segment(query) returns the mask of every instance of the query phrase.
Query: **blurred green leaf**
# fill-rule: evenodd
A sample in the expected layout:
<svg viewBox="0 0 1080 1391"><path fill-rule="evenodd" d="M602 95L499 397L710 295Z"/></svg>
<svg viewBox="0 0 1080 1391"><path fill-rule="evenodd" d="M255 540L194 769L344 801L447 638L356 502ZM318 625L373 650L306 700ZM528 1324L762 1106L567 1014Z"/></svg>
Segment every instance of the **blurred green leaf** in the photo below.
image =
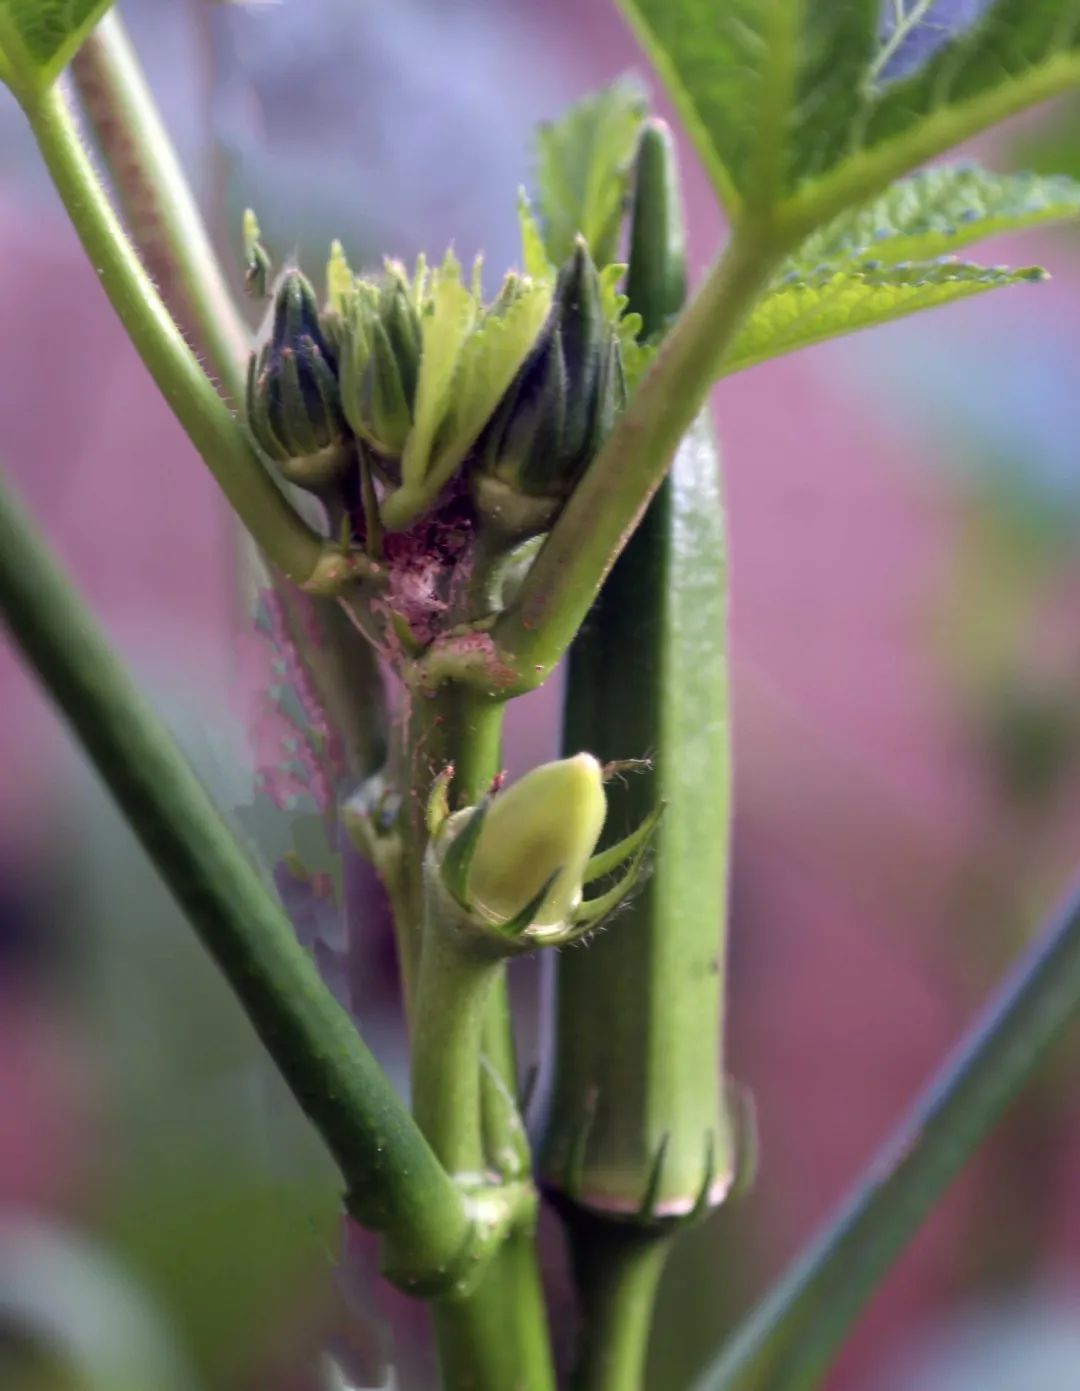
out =
<svg viewBox="0 0 1080 1391"><path fill-rule="evenodd" d="M880 264L930 260L991 237L1080 216L1080 183L1063 176L1047 177L1029 173L999 174L968 164L925 169L896 183L875 201L846 211L810 236L789 259L786 270L810 271L823 264L872 258Z"/></svg>
<svg viewBox="0 0 1080 1391"><path fill-rule="evenodd" d="M955 123L958 129L949 144L1080 79L1080 0L997 0L975 24L945 45L912 75L884 87L869 113L863 143L870 149L898 139L924 121L933 120L946 128Z"/></svg>
<svg viewBox="0 0 1080 1391"><path fill-rule="evenodd" d="M18 88L41 89L52 84L96 24L111 7L112 0L0 0L0 78Z"/></svg>
<svg viewBox="0 0 1080 1391"><path fill-rule="evenodd" d="M661 76L729 212L734 214L744 200L773 203L784 190L831 167L850 148L863 103L863 81L873 57L878 14L877 0L806 4L799 0L721 0L619 0Z"/></svg>
<svg viewBox="0 0 1080 1391"><path fill-rule="evenodd" d="M955 262L929 262L880 268L823 266L807 276L791 270L762 297L736 339L721 373L725 376L806 346L1001 287L1041 280L1045 274L1040 268L1005 269Z"/></svg>
<svg viewBox="0 0 1080 1391"><path fill-rule="evenodd" d="M645 95L637 82L625 78L571 107L559 120L542 126L537 135L537 202L543 226L545 248L552 263L557 266L569 259L577 233L585 236L596 264L602 267L615 259L618 251L618 236L632 172L632 159L646 109Z"/></svg>
<svg viewBox="0 0 1080 1391"><path fill-rule="evenodd" d="M953 38L910 76L881 83L891 52L877 43L878 5L871 0L820 3L793 0L619 0L674 100L729 213L737 219L744 209L789 228L807 228L870 197L913 168L985 128L1080 81L1080 0L997 0L977 22Z"/></svg>

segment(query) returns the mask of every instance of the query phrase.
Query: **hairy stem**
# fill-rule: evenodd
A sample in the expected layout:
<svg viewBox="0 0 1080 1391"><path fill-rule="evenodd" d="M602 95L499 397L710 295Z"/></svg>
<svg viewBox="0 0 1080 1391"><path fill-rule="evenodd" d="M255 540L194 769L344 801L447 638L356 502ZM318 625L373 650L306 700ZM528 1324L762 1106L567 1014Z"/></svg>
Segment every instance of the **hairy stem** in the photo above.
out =
<svg viewBox="0 0 1080 1391"><path fill-rule="evenodd" d="M299 516L260 462L245 430L232 416L166 309L113 211L74 126L62 92L55 87L26 101L25 109L43 157L84 248L110 300L157 385L243 523L272 562L298 583L309 583L327 563L325 542Z"/></svg>
<svg viewBox="0 0 1080 1391"><path fill-rule="evenodd" d="M242 401L249 334L231 296L204 222L119 15L114 11L102 20L73 59L71 73L87 119L95 135L124 212L128 230L151 280L189 343L207 359L226 397L237 407Z"/></svg>
<svg viewBox="0 0 1080 1391"><path fill-rule="evenodd" d="M801 1258L742 1325L697 1385L697 1391L809 1391L820 1384L835 1354L874 1288L916 1231L927 1212L968 1159L1066 1025L1080 1010L1080 891L1018 966L870 1167L850 1199Z"/></svg>
<svg viewBox="0 0 1080 1391"><path fill-rule="evenodd" d="M347 1016L323 983L280 906L154 713L146 706L68 580L60 572L7 491L0 486L0 609L22 651L75 731L150 856L234 990L266 1048L341 1167L349 1208L359 1222L387 1234L394 1277L408 1288L438 1290L468 1256L471 1222L467 1204L436 1158Z"/></svg>
<svg viewBox="0 0 1080 1391"><path fill-rule="evenodd" d="M114 11L103 19L72 61L72 74L85 116L105 160L120 211L136 249L166 307L193 349L211 367L220 390L235 410L243 400L249 335L229 289L192 191L119 15ZM301 593L281 572L265 564L248 534L235 528L243 606L237 620L246 625L264 590L270 590L287 631L287 640L322 706L330 728L340 735L345 766L353 780L369 777L385 759L386 698L377 656L337 604Z"/></svg>

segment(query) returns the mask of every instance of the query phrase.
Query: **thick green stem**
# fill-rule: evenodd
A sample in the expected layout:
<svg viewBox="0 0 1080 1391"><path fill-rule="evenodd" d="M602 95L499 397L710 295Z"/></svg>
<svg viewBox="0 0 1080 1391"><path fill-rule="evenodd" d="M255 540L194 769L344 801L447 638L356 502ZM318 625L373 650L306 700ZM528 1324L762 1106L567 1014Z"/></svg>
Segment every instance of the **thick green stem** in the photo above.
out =
<svg viewBox="0 0 1080 1391"><path fill-rule="evenodd" d="M336 582L344 566L296 512L260 462L245 430L233 417L163 304L111 207L79 137L61 91L55 87L26 101L25 109L43 157L84 248L112 304L154 380L240 518L270 560L298 583Z"/></svg>
<svg viewBox="0 0 1080 1391"><path fill-rule="evenodd" d="M503 963L477 957L440 922L423 925L416 995L412 1012L414 1111L436 1150L455 1173L495 1170L507 1178L529 1171L527 1148L516 1104L516 1060ZM478 1287L465 1299L436 1304L435 1323L444 1385L448 1391L554 1391L554 1379L545 1307L532 1225L519 1226L508 1235ZM427 836L424 813L433 780L451 763L456 771L449 793L453 807L475 804L487 793L501 768L502 704L479 697L470 689L447 684L433 695L414 691L404 754L410 793L403 817L406 871L418 909ZM415 953L418 918L411 933Z"/></svg>
<svg viewBox="0 0 1080 1391"><path fill-rule="evenodd" d="M131 236L153 284L191 345L206 357L226 396L236 405L243 401L245 365L249 348L249 332L234 303L200 213L120 17L114 10L91 33L73 60L71 71L86 117L95 134L121 204Z"/></svg>
<svg viewBox="0 0 1080 1391"><path fill-rule="evenodd" d="M498 977L499 961L457 940L453 926L430 920L425 928L412 1038L412 1107L415 1118L444 1166L455 1177L468 1182L480 1182L485 1166L480 1107L481 1052L485 1010L492 985Z"/></svg>
<svg viewBox="0 0 1080 1391"><path fill-rule="evenodd" d="M405 981L415 983L418 978L424 913L423 862L427 844L426 809L433 781L451 764L456 769L450 795L454 806L474 805L489 789L501 766L501 747L504 704L477 698L473 691L447 685L434 695L418 692L409 693L411 704L399 757L398 780L408 791L401 815L402 845L400 911L395 912L397 943ZM406 992L411 1017L413 984Z"/></svg>
<svg viewBox="0 0 1080 1391"><path fill-rule="evenodd" d="M435 1156L346 1014L325 986L282 909L154 713L144 703L76 593L38 541L11 496L0 487L0 609L29 662L74 729L140 840L233 988L269 1053L334 1155L346 1180L348 1207L357 1220L387 1235L394 1277L408 1288L437 1291L459 1278L469 1259L472 1226L468 1205Z"/></svg>
<svg viewBox="0 0 1080 1391"><path fill-rule="evenodd" d="M657 1288L671 1245L671 1239L629 1225L622 1227L606 1221L586 1222L576 1218L571 1230L571 1252L576 1283L581 1295L583 1324L582 1355L574 1380L574 1391L642 1391L651 1318Z"/></svg>
<svg viewBox="0 0 1080 1391"><path fill-rule="evenodd" d="M865 1178L846 1205L744 1323L697 1384L697 1391L809 1391L819 1386L835 1354L874 1288L916 1231L927 1212L969 1158L1064 1028L1080 1012L1080 894L1076 894L1060 917L1034 946L867 1170Z"/></svg>

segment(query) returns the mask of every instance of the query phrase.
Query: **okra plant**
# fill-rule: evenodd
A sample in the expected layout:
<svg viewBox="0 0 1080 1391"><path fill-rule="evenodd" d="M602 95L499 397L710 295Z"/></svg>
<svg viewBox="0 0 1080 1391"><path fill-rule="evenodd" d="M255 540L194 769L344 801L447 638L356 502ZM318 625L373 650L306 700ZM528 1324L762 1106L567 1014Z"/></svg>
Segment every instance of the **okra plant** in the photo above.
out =
<svg viewBox="0 0 1080 1391"><path fill-rule="evenodd" d="M340 1168L345 1211L381 1237L385 1278L432 1307L442 1384L453 1391L550 1391L557 1379L535 1241L539 1200L549 1200L565 1226L581 1313L570 1377L579 1391L629 1391L641 1385L655 1287L671 1244L752 1178L753 1104L727 1074L722 1051L731 785L723 510L707 398L717 379L811 343L991 290L1042 280L1042 270L980 265L959 254L977 240L1077 215L1080 187L1063 178L998 174L971 164L925 164L989 126L1080 81L1078 0L989 0L975 21L949 35L947 0L619 0L714 185L729 227L712 270L688 287L673 140L634 81L618 81L539 133L535 188L520 197L521 258L489 292L487 271L444 255L355 267L344 228L325 268L277 266L253 212L242 228L248 293L264 307L265 326L251 343L118 18L106 0L0 0L0 76L16 95L87 254L145 364L251 539L259 608L315 714L306 778L331 843L355 845L373 863L393 910L411 1047L411 1098L400 1099L298 940L280 898L203 791L9 493L0 493L0 601L13 637L87 750ZM1080 907L1053 926L891 1141L863 1186L717 1356L697 1391L794 1391L818 1385L874 1284L1080 1002ZM554 950L557 993L543 1092L525 1109L505 969L516 955ZM542 684L567 657L563 758L504 786L501 729L507 703ZM85 132L111 171L114 204L84 142Z"/></svg>

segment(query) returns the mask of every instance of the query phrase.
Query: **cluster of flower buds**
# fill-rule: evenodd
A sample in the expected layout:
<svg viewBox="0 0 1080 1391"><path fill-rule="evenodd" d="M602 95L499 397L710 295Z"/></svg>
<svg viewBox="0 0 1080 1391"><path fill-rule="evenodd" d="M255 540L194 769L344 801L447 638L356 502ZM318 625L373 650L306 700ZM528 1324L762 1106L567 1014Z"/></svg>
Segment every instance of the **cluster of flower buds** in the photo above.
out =
<svg viewBox="0 0 1080 1391"><path fill-rule="evenodd" d="M341 405L336 359L321 326L318 303L312 286L300 272L290 269L282 279L275 296L272 331L268 343L250 359L247 388L247 421L261 449L277 464L288 481L317 492L338 480L349 466L352 450Z"/></svg>
<svg viewBox="0 0 1080 1391"><path fill-rule="evenodd" d="M627 400L623 358L636 328L614 286L623 268L614 266L599 274L583 238L558 273L547 261L534 228L523 219L527 274L509 273L492 303L483 303L479 262L469 282L451 253L434 267L421 257L411 275L400 262L388 261L379 277L354 276L336 242L327 269L327 301L321 310L308 280L290 269L276 285L270 338L250 364L247 410L255 440L288 480L326 495L363 457L377 482L378 525L387 532L404 530L433 509L453 479L466 472L481 521L511 543L547 529ZM252 287L265 287L269 268L253 216L245 220L245 247Z"/></svg>
<svg viewBox="0 0 1080 1391"><path fill-rule="evenodd" d="M445 801L449 776L437 781L429 809L430 842L427 865L429 884L459 928L484 941L497 954L510 955L547 945L562 946L588 933L619 906L641 877L646 851L660 813L655 813L626 838L600 854L594 853L604 825L607 808L603 771L594 756L585 753L542 765L477 806L451 814ZM585 886L623 870L613 887L591 899L584 899Z"/></svg>
<svg viewBox="0 0 1080 1391"><path fill-rule="evenodd" d="M475 492L482 512L505 533L519 535L540 530L549 524L611 428L627 400L620 336L606 313L600 278L583 237L577 239L572 256L558 274L552 309L539 338L491 420L482 442Z"/></svg>

